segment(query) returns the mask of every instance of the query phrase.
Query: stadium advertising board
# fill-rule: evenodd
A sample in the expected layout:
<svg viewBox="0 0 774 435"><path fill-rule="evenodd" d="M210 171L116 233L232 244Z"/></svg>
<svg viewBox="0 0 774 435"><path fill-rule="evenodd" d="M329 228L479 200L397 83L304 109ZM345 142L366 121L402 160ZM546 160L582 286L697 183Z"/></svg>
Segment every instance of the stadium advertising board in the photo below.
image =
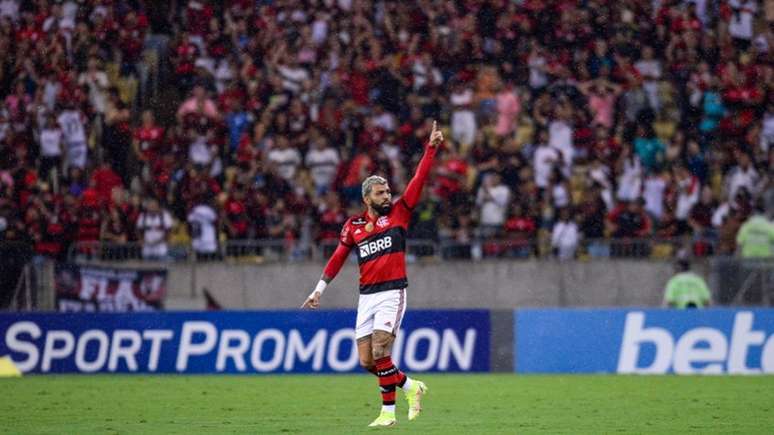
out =
<svg viewBox="0 0 774 435"><path fill-rule="evenodd" d="M515 370L520 373L610 373L633 374L751 374L774 373L774 309L722 309L704 310L555 309L551 310L529 309L516 311L514 323L515 341L514 352Z"/></svg>
<svg viewBox="0 0 774 435"><path fill-rule="evenodd" d="M154 311L162 309L167 286L167 270L154 270L98 267L64 263L58 263L55 268L55 288L57 309L62 312L119 312Z"/></svg>
<svg viewBox="0 0 774 435"><path fill-rule="evenodd" d="M26 373L271 373L360 372L353 327L356 313L350 310L327 311L181 312L120 314L90 313L0 315L0 356L9 355L20 370ZM393 358L402 367L411 372L429 371L460 372L489 370L490 318L487 310L422 311L414 310L407 313L393 351Z"/></svg>

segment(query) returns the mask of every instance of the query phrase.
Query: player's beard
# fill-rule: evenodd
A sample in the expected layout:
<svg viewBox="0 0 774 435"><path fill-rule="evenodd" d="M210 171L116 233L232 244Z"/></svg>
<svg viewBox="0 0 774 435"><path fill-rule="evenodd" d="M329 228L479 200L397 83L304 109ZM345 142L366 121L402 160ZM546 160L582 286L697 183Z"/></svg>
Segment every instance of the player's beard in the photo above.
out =
<svg viewBox="0 0 774 435"><path fill-rule="evenodd" d="M388 202L389 203L379 205L373 204L372 207L376 213L380 216L385 216L389 214L391 210L392 204Z"/></svg>

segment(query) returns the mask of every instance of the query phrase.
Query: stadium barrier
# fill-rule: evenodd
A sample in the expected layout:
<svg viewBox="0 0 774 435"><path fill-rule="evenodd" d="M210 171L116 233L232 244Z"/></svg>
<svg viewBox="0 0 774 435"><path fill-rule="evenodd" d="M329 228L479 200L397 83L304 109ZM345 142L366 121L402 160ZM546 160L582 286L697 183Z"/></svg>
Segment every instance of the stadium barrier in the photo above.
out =
<svg viewBox="0 0 774 435"><path fill-rule="evenodd" d="M774 373L774 309L743 309L715 308L703 310L569 309L533 309L517 310L514 314L514 360L516 373L608 373L631 374L751 374Z"/></svg>
<svg viewBox="0 0 774 435"><path fill-rule="evenodd" d="M215 254L198 255L189 243L168 243L168 253L162 260L180 262L201 260L210 261L217 260L262 262L325 261L335 249L337 241L324 241L317 244L303 243L281 239L252 239L248 240L230 240L220 243ZM443 260L476 260L502 258L515 259L552 258L552 251L548 240L499 237L465 242L447 239L438 241L427 239L407 239L407 255L410 262L420 258ZM652 259L670 259L682 250L693 253L696 257L706 257L715 254L716 240L709 238L647 238L587 239L581 240L576 251L576 257L581 260L603 258ZM68 261L121 261L144 260L142 253L142 244L138 242L118 243L96 241L92 242L77 242L71 245L68 251ZM159 257L146 259L157 262Z"/></svg>
<svg viewBox="0 0 774 435"><path fill-rule="evenodd" d="M179 312L116 314L93 313L53 314L0 314L0 357L10 356L17 368L24 373L185 373L189 374L246 373L339 373L362 372L359 363L353 327L356 313L352 310L306 311ZM393 358L405 369L414 372L480 372L490 370L490 313L486 310L413 310L404 320L393 350Z"/></svg>

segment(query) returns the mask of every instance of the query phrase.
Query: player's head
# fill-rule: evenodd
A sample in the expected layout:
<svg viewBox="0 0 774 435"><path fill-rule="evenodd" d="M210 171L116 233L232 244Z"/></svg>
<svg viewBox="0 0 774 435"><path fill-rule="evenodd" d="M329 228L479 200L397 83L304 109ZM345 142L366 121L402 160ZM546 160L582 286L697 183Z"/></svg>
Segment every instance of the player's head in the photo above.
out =
<svg viewBox="0 0 774 435"><path fill-rule="evenodd" d="M391 201L392 197L391 192L386 179L380 176L372 175L365 179L362 184L362 194L363 200L366 206L374 210L378 215L382 216L386 215L390 212L392 204Z"/></svg>

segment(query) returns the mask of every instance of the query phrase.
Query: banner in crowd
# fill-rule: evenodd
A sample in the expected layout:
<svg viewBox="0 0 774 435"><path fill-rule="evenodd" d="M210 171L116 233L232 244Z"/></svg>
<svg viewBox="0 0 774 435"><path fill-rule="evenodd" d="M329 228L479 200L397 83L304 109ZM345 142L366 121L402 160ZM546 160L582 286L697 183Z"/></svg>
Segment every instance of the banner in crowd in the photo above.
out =
<svg viewBox="0 0 774 435"><path fill-rule="evenodd" d="M105 312L154 311L162 309L167 285L167 270L155 270L97 267L65 263L58 263L55 268L55 285L57 309L62 312Z"/></svg>
<svg viewBox="0 0 774 435"><path fill-rule="evenodd" d="M574 309L529 309L516 311L514 322L514 359L516 373L611 373L662 374L667 373L690 374L747 374L774 373L774 309L737 309L719 308L704 310L680 310Z"/></svg>
<svg viewBox="0 0 774 435"><path fill-rule="evenodd" d="M25 373L270 373L361 372L353 328L356 313L351 310L309 311L171 312L119 314L97 313L40 314L0 314L0 356L9 355L20 370ZM487 310L412 310L407 313L393 348L393 359L404 369L413 372L477 372L489 370L490 317Z"/></svg>

